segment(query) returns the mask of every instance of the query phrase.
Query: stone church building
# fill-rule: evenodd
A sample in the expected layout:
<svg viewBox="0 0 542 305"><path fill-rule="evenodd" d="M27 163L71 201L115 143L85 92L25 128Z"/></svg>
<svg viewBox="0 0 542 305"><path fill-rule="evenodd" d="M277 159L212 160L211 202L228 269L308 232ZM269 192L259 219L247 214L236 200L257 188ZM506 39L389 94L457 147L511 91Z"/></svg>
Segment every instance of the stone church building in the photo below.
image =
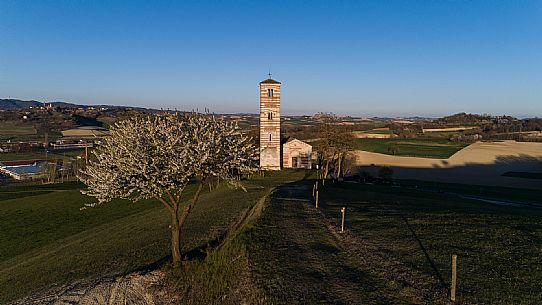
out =
<svg viewBox="0 0 542 305"><path fill-rule="evenodd" d="M311 168L311 164L312 146L304 142L294 138L282 139L281 134L280 105L280 91L281 83L271 78L271 74L268 79L261 81L259 85L260 89L260 168L270 170L279 170L282 168Z"/></svg>

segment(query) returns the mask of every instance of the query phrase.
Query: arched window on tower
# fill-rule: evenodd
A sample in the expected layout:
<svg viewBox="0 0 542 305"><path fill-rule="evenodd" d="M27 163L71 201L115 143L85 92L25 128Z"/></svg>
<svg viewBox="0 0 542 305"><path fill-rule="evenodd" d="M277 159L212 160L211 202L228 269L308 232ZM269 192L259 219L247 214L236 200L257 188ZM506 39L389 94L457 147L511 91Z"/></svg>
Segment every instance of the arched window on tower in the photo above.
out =
<svg viewBox="0 0 542 305"><path fill-rule="evenodd" d="M268 120L272 120L273 118L273 114L274 113L270 112L268 114Z"/></svg>
<svg viewBox="0 0 542 305"><path fill-rule="evenodd" d="M268 89L268 97L273 97L273 89Z"/></svg>
<svg viewBox="0 0 542 305"><path fill-rule="evenodd" d="M269 141L272 141L272 134L269 134Z"/></svg>

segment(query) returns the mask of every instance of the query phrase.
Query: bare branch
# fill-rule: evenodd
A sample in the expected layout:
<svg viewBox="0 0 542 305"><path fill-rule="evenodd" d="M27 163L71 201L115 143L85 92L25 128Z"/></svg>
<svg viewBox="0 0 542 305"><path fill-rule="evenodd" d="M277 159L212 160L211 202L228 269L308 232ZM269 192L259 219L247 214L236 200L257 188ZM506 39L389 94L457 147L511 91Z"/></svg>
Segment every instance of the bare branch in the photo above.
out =
<svg viewBox="0 0 542 305"><path fill-rule="evenodd" d="M156 196L155 198L161 202L172 214L174 211L173 207L164 200L163 198Z"/></svg>

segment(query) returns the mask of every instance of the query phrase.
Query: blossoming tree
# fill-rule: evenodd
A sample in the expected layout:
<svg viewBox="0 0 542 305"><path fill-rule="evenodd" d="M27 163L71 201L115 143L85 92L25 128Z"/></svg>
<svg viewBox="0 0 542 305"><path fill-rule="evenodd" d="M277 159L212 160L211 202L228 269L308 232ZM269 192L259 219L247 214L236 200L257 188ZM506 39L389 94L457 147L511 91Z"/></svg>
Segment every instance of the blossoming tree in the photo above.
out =
<svg viewBox="0 0 542 305"><path fill-rule="evenodd" d="M94 157L90 160L88 165L79 175L80 180L89 187L81 192L99 200L86 206L95 206L109 201L115 198L127 199L136 202L142 199L156 198L169 211L171 219L171 249L174 266L182 261L180 246L183 225L197 203L205 183L217 178L229 181L234 187L243 187L233 176L241 172L254 171L256 167L257 150L250 138L242 134L235 123L226 121L209 114L190 113L186 114L165 114L135 117L115 123L110 130L110 135L93 153ZM196 190L190 201L185 200L183 192L190 183L197 183Z"/></svg>

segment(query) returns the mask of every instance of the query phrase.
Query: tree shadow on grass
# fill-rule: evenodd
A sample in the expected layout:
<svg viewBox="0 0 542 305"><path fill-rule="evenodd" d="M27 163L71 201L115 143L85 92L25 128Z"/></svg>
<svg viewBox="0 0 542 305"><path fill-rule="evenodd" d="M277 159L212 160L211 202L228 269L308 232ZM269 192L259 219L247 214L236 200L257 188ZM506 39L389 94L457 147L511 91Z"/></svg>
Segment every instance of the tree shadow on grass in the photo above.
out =
<svg viewBox="0 0 542 305"><path fill-rule="evenodd" d="M413 237L417 242L424 255L427 262L430 266L436 276L441 287L442 289L446 286L445 282L434 262L431 258L427 250L423 244L421 240L417 235L414 229L409 222L406 216L402 214L401 213L401 218L402 218Z"/></svg>

